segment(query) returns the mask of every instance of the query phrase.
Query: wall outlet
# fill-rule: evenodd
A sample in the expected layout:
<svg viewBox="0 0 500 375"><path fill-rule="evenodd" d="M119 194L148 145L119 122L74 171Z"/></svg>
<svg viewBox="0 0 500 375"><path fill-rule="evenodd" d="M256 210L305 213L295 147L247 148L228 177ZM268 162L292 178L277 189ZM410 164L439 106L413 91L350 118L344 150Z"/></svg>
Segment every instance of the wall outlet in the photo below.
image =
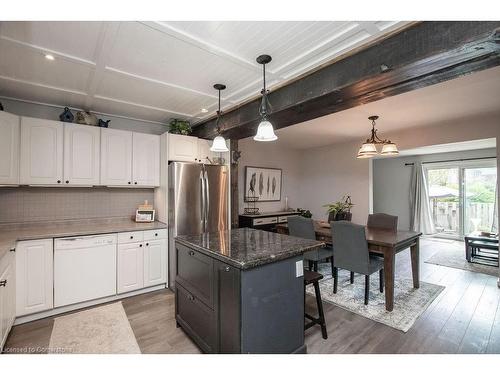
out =
<svg viewBox="0 0 500 375"><path fill-rule="evenodd" d="M303 272L303 260L301 260L296 262L296 277L302 277L304 273Z"/></svg>

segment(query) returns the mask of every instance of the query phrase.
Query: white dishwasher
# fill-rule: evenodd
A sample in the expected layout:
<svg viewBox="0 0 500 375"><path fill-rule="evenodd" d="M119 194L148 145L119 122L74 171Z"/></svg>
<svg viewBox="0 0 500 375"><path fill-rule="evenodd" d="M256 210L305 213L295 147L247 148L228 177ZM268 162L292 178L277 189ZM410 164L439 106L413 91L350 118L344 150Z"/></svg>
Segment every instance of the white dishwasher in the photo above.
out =
<svg viewBox="0 0 500 375"><path fill-rule="evenodd" d="M58 307L91 300L116 294L116 270L117 238L116 234L63 238L54 240L54 307Z"/></svg>

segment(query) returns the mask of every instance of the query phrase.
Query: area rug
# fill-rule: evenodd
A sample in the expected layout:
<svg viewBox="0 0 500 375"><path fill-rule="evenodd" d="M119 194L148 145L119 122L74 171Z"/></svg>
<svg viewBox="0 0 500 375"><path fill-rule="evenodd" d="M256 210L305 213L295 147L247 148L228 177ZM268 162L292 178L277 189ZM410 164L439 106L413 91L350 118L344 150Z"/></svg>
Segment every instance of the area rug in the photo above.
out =
<svg viewBox="0 0 500 375"><path fill-rule="evenodd" d="M468 271L486 274L493 276L498 276L499 272L499 267L491 266L475 263L469 263L465 258L465 250L456 248L456 246L451 246L449 247L440 247L438 251L431 257L425 261L425 263L434 264L442 266L460 269Z"/></svg>
<svg viewBox="0 0 500 375"><path fill-rule="evenodd" d="M394 302L394 308L392 312L388 312L385 308L385 295L379 292L378 278L376 273L371 279L370 288L370 299L368 305L364 305L364 275L356 275L354 284L350 284L349 277L349 272L343 270L339 271L339 282L337 294L333 294L333 280L331 276L320 281L320 288L322 300L336 305L354 313L386 325L404 332L408 331L417 319L427 308L438 295L444 290L443 286L428 283L420 281L420 289L414 289L412 280L404 279L395 279ZM311 284L307 289L307 294L314 295L314 290Z"/></svg>
<svg viewBox="0 0 500 375"><path fill-rule="evenodd" d="M121 302L102 306L55 318L49 346L49 353L90 354L140 354L141 352Z"/></svg>

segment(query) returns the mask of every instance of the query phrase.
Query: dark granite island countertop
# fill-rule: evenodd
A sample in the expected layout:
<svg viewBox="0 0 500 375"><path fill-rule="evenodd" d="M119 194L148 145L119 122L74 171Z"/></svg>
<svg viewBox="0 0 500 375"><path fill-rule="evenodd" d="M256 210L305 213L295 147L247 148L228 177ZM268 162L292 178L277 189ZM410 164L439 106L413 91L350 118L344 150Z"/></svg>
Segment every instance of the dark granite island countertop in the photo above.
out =
<svg viewBox="0 0 500 375"><path fill-rule="evenodd" d="M211 257L238 268L244 270L275 262L300 255L308 251L311 251L326 246L323 242L249 228L240 228L227 231L200 234L196 235L183 235L176 237L176 241L187 246L192 247L201 252Z"/></svg>

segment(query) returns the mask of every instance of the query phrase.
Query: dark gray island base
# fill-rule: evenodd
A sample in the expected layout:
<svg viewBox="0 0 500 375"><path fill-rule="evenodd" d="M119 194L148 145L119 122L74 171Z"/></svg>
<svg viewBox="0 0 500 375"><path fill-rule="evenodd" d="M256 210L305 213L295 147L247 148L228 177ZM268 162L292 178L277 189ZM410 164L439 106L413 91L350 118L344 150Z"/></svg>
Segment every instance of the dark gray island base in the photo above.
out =
<svg viewBox="0 0 500 375"><path fill-rule="evenodd" d="M302 274L303 253L322 247L325 243L280 234L247 228L242 228L229 231L181 236L177 237L175 242L176 252L175 307L177 322L205 353L305 353L304 338L304 282Z"/></svg>

